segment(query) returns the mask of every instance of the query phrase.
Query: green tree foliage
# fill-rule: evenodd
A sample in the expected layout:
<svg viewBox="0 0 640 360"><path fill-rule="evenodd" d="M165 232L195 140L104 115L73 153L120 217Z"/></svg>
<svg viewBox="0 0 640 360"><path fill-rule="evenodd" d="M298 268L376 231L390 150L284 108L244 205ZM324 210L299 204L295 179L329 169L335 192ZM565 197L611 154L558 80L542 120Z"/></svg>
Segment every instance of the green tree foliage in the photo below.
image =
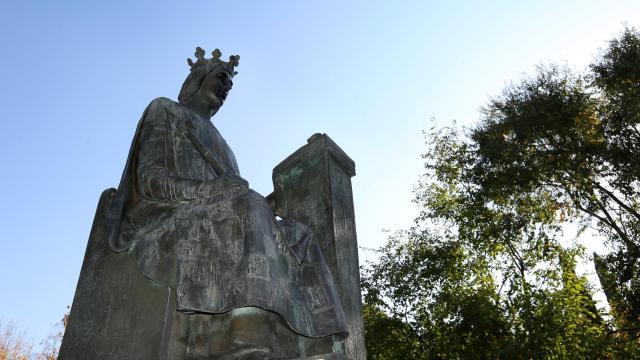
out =
<svg viewBox="0 0 640 360"><path fill-rule="evenodd" d="M634 157L640 149L640 35L634 29L626 29L620 38L612 40L608 47L590 68L590 73L580 77L558 68L540 69L536 78L526 80L506 90L503 96L490 102L481 124L471 132L471 138L476 145L475 182L489 193L489 197L545 190L549 194L551 204L571 220L591 224L595 222L597 229L614 251L606 257L596 257L597 269L621 331L631 338L640 336L640 207L640 163Z"/></svg>
<svg viewBox="0 0 640 360"><path fill-rule="evenodd" d="M535 76L509 86L500 97L492 99L483 111L480 124L465 133L452 127L426 133L425 173L415 192L421 212L413 228L390 237L388 244L378 251L379 260L364 269L365 323L369 355L373 359L420 359L447 358L460 359L619 358L639 356L640 303L640 212L640 163L633 158L640 148L640 33L627 28L618 39L613 39L584 76L556 66L538 68ZM606 256L594 256L595 266L611 308L612 321L597 310L587 280L575 274L576 259L585 258L584 250L575 240L567 239L562 230L570 223L582 230L591 227L613 250Z"/></svg>

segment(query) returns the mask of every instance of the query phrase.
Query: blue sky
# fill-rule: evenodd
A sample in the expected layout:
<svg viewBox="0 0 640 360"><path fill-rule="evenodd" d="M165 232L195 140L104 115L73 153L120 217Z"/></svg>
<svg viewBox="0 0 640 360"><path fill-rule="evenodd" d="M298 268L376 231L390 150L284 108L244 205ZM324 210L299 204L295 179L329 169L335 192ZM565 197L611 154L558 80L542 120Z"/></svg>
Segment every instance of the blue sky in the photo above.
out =
<svg viewBox="0 0 640 360"><path fill-rule="evenodd" d="M16 321L36 343L48 335L71 303L97 201L102 190L118 184L135 126L144 108L153 98L161 96L176 99L195 47L220 48L224 55L241 54L240 64L229 99L213 121L236 153L243 176L264 196L272 191L271 169L316 132L326 132L355 160L358 174L353 180L359 245L370 247L382 246L386 237L382 230L409 226L414 216L411 190L421 171L422 131L433 123L472 125L478 118L478 109L509 82L533 71L535 65L557 62L582 70L608 41L622 30L624 24L640 27L640 3L636 1L284 1L3 1L0 5L0 120L2 175L0 179L0 319Z"/></svg>

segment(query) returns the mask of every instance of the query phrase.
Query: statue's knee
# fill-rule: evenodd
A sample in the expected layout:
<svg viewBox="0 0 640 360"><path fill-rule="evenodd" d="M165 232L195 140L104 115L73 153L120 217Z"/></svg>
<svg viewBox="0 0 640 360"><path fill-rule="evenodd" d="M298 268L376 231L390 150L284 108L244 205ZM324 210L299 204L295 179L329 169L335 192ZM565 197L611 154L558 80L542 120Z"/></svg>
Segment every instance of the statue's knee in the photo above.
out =
<svg viewBox="0 0 640 360"><path fill-rule="evenodd" d="M268 311L255 307L240 307L242 308L237 308L231 311L229 315L230 327L233 331L240 332L254 332L265 331L269 327L270 315Z"/></svg>

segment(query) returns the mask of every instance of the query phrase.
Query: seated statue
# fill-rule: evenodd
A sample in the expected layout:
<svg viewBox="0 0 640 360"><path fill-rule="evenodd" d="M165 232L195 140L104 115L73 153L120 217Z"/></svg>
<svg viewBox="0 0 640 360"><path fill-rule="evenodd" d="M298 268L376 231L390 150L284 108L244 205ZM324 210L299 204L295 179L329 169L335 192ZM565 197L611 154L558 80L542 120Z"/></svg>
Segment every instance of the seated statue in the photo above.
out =
<svg viewBox="0 0 640 360"><path fill-rule="evenodd" d="M210 119L220 109L232 87L239 56L231 56L228 62L221 60L217 48L207 60L201 47L196 49L196 61L188 60L191 70L183 85L177 102L164 98L157 98L150 103L139 122L119 188L111 194L105 207L105 237L112 251L132 256L140 272L158 286L169 288L174 313L167 359L292 359L324 354L337 359L343 356L343 340L348 334L345 316L332 275L310 228L299 222L277 219L269 202L262 196L249 188L247 181L242 178L234 154Z"/></svg>

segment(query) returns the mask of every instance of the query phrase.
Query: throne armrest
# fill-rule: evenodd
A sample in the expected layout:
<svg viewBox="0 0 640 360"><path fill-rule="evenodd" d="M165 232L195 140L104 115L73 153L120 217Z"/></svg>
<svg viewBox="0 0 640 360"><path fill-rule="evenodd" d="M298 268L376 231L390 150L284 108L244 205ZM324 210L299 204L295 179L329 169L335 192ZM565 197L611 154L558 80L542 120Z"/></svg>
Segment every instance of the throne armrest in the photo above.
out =
<svg viewBox="0 0 640 360"><path fill-rule="evenodd" d="M332 273L347 320L350 335L346 341L346 350L348 358L356 360L366 359L365 352L357 242L351 182L351 177L355 176L355 163L328 135L316 133L308 139L307 144L301 147L274 168L273 175L274 192L266 197L275 214L285 218L302 222L313 229L315 238L322 250L325 259Z"/></svg>

